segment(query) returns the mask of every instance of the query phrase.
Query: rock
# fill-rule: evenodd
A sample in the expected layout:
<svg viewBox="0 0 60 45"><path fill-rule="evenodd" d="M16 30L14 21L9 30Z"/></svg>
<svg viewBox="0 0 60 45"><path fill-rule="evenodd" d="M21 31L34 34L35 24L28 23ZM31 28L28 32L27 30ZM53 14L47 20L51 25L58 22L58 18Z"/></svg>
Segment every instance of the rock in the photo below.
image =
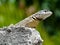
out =
<svg viewBox="0 0 60 45"><path fill-rule="evenodd" d="M42 45L43 40L42 40L40 35L38 31L36 29L32 28L25 27L21 27L9 26L10 27L1 28L0 31L0 45Z"/></svg>

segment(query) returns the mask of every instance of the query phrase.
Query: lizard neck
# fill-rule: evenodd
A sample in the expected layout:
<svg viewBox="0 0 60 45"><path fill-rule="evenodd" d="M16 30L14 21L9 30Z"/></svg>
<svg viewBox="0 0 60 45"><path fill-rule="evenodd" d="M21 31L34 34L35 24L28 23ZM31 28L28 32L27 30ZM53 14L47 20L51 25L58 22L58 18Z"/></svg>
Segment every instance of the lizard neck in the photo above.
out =
<svg viewBox="0 0 60 45"><path fill-rule="evenodd" d="M31 18L35 16L33 15L31 16L30 16L19 22L14 26L22 26L34 28L38 25L39 21L40 20L36 20L33 18Z"/></svg>

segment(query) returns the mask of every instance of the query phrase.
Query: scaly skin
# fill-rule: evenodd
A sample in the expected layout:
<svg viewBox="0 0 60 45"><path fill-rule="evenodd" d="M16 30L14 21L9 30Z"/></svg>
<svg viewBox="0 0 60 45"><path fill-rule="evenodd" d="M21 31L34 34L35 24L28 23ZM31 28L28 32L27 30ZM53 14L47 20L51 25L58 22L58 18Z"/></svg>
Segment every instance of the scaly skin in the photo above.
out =
<svg viewBox="0 0 60 45"><path fill-rule="evenodd" d="M22 26L27 27L34 28L38 25L39 21L44 20L52 15L52 12L48 10L42 10L28 17L14 25L17 26Z"/></svg>

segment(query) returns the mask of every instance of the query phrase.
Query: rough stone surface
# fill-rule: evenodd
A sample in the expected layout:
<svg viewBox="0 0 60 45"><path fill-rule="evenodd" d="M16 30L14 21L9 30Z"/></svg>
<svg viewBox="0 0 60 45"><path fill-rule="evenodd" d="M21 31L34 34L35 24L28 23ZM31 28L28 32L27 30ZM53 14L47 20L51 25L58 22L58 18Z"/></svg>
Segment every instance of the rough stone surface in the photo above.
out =
<svg viewBox="0 0 60 45"><path fill-rule="evenodd" d="M39 33L36 29L32 28L24 27L16 27L13 25L14 26L5 27L4 29L4 27L0 29L0 45L42 45L43 40L41 38Z"/></svg>

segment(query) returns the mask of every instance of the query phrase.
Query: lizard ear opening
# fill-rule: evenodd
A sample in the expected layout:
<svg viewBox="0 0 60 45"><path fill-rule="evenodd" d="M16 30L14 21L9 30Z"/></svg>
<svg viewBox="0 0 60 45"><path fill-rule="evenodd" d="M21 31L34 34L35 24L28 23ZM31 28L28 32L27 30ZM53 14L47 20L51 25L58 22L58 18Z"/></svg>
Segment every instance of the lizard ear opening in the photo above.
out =
<svg viewBox="0 0 60 45"><path fill-rule="evenodd" d="M35 17L31 17L35 20L37 19Z"/></svg>

